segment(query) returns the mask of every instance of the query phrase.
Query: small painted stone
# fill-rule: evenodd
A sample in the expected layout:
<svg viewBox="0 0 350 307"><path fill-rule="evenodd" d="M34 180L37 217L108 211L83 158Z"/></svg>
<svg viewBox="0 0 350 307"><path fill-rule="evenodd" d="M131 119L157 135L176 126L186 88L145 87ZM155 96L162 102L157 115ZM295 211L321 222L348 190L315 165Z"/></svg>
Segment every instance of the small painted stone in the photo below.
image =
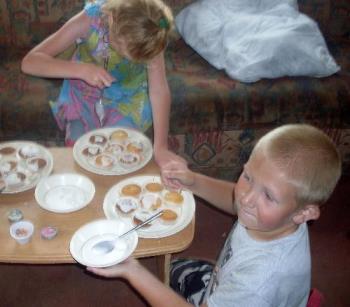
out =
<svg viewBox="0 0 350 307"><path fill-rule="evenodd" d="M54 238L57 234L58 232L57 228L50 226L48 226L41 229L41 237L44 239L50 240Z"/></svg>
<svg viewBox="0 0 350 307"><path fill-rule="evenodd" d="M21 210L17 209L13 209L9 212L8 217L9 221L12 223L19 221L23 219L23 214Z"/></svg>

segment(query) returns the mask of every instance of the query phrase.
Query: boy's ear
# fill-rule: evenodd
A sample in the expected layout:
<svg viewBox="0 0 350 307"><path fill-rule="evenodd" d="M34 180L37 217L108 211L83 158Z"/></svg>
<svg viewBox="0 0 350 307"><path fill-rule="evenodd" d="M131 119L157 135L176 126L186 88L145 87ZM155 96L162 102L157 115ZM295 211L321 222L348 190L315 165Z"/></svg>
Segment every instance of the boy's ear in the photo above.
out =
<svg viewBox="0 0 350 307"><path fill-rule="evenodd" d="M293 219L294 223L299 224L301 224L310 220L316 220L319 218L320 214L320 210L318 205L312 204L308 204L298 211L293 217Z"/></svg>

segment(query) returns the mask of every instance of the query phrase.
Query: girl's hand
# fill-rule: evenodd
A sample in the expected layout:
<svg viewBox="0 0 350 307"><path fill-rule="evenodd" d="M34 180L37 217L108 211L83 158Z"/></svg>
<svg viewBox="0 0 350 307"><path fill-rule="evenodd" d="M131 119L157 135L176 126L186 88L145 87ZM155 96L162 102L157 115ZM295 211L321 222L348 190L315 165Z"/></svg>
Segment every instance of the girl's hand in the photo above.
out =
<svg viewBox="0 0 350 307"><path fill-rule="evenodd" d="M80 71L80 78L90 85L98 88L102 90L103 88L111 86L112 83L116 81L114 77L111 75L103 68L94 64L88 63L81 63L80 66L81 66Z"/></svg>
<svg viewBox="0 0 350 307"><path fill-rule="evenodd" d="M109 278L117 278L115 277L127 278L128 273L132 274L133 270L135 270L139 264L139 263L136 259L132 258L129 258L124 261L120 263L110 267L102 268L87 267L87 271L91 272L97 275Z"/></svg>

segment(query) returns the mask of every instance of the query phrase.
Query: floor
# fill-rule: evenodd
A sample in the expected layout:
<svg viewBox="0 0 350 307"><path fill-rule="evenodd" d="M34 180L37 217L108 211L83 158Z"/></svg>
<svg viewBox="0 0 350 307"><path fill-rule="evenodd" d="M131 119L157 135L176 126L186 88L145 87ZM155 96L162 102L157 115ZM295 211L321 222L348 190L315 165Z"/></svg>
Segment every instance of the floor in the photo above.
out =
<svg viewBox="0 0 350 307"><path fill-rule="evenodd" d="M144 306L148 305L125 283L118 280L107 280L93 276L85 272L84 267L77 265L26 265L0 264L0 306L9 307L19 306L52 307L75 307ZM325 306L338 307L349 306L350 298L350 222L350 202L347 194L350 189L350 177L342 179L331 199L327 203L323 209L320 219L308 227L310 231L312 258L312 286L317 288L325 295L326 301ZM177 257L186 257L210 259L215 259L220 248L232 224L232 218L212 208L198 199L196 217L196 233L194 242L187 250L177 255ZM151 258L142 260L143 264L155 273L155 261Z"/></svg>

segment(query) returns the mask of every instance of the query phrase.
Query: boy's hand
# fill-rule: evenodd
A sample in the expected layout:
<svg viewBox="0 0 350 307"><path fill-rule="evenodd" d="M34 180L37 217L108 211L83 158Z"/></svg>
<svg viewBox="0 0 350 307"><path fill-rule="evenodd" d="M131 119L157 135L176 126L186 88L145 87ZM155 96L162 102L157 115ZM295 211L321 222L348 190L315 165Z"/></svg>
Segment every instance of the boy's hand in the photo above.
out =
<svg viewBox="0 0 350 307"><path fill-rule="evenodd" d="M186 165L186 161L181 157L172 152L167 149L163 149L161 150L155 150L155 160L158 165L159 166L161 171L161 175L163 174L163 170L167 167L167 165L174 163L179 163L185 165ZM171 189L178 189L180 188L179 184L180 183L174 182L170 179L163 177L162 178L163 182L166 186L167 187Z"/></svg>
<svg viewBox="0 0 350 307"><path fill-rule="evenodd" d="M79 75L80 73L80 78L90 85L96 87L100 89L111 86L112 83L116 81L114 77L103 68L94 64L88 63L82 63Z"/></svg>
<svg viewBox="0 0 350 307"><path fill-rule="evenodd" d="M117 277L126 278L128 273L132 274L133 270L139 265L139 263L136 259L132 258L129 258L124 261L120 263L110 267L102 268L87 267L87 271L91 272L97 275L109 278L113 278Z"/></svg>
<svg viewBox="0 0 350 307"><path fill-rule="evenodd" d="M173 161L163 166L165 167L161 170L161 174L163 182L168 186L173 187L177 189L182 188L189 188L194 185L195 181L195 175L192 171L188 169L187 164L182 162L183 161Z"/></svg>

